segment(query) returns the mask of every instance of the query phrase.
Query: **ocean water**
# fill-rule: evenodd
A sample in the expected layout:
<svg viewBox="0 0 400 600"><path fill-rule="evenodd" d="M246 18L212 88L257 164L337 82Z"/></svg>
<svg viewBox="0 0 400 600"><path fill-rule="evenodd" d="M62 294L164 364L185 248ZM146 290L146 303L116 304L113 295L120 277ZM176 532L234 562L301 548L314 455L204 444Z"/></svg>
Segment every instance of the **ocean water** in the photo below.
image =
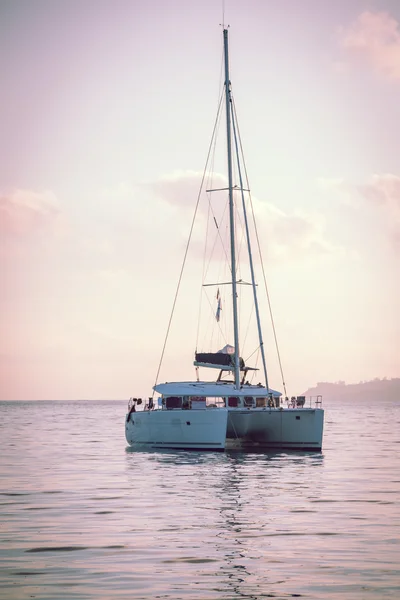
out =
<svg viewBox="0 0 400 600"><path fill-rule="evenodd" d="M165 452L140 452L128 450L124 436L125 402L2 402L0 408L0 599L125 599L216 600L273 598L334 599L400 599L400 404L381 400L371 403L325 403L325 429L323 453L288 452L265 454Z"/></svg>

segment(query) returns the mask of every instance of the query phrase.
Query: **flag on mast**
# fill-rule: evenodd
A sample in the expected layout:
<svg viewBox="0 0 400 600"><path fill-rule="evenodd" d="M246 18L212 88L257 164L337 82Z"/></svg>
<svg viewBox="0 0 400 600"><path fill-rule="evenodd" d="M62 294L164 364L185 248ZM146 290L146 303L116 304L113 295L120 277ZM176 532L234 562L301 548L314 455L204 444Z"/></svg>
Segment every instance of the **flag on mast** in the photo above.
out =
<svg viewBox="0 0 400 600"><path fill-rule="evenodd" d="M220 293L218 288L216 297L217 301L217 302L216 321L219 322L220 320L220 314L222 309Z"/></svg>

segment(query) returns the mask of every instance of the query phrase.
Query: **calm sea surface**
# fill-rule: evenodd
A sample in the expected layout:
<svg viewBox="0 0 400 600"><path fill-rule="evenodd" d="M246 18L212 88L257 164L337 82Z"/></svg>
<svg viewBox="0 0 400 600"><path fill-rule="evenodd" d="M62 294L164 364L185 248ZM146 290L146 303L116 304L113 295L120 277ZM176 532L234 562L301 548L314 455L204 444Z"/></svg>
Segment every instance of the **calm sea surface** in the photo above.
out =
<svg viewBox="0 0 400 600"><path fill-rule="evenodd" d="M225 600L241 598L368 599L400 598L400 404L380 400L373 404L325 404L325 432L323 453L230 454L177 452L140 452L128 450L124 436L125 402L0 402L0 599L146 599Z"/></svg>

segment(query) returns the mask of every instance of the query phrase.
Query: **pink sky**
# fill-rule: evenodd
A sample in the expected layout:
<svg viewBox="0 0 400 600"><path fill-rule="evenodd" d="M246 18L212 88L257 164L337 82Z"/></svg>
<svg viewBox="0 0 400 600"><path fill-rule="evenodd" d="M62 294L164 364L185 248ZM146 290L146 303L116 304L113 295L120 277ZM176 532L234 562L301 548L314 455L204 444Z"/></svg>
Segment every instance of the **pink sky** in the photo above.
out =
<svg viewBox="0 0 400 600"><path fill-rule="evenodd" d="M0 4L0 239L1 399L120 398L151 394L197 192L215 116L220 84L222 3L210 0L62 1L16 0ZM400 3L395 0L321 2L317 0L225 1L225 22L230 24L231 72L251 186L265 244L269 284L289 393L298 393L319 381L356 381L400 376L400 267ZM191 378L194 343L189 312L184 307L161 379ZM270 385L281 389L275 360L271 361Z"/></svg>

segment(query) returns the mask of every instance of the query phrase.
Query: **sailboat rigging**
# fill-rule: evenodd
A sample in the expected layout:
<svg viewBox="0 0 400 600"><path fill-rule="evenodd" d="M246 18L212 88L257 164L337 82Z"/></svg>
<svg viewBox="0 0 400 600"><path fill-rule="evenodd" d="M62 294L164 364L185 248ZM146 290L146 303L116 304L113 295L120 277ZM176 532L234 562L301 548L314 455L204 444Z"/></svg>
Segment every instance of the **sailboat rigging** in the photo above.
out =
<svg viewBox="0 0 400 600"><path fill-rule="evenodd" d="M322 408L322 400L319 396L306 407L306 398L302 396L287 398L285 407L281 393L270 388L269 384L254 264L245 196L249 186L244 187L240 157L236 114L233 101L229 71L228 29L223 27L224 56L224 85L227 155L227 187L206 191L213 192L223 189L228 190L230 282L219 282L218 286L228 284L231 289L232 306L233 346L227 344L220 350L212 352L195 352L196 381L186 381L158 383L159 365L154 391L158 396L154 401L154 393L142 410L136 410L140 399L131 398L125 421L126 439L131 446L158 448L223 450L227 448L253 449L273 448L321 450L324 412ZM247 379L248 373L257 369L247 366L241 356L239 329L238 286L248 283L238 278L236 243L236 231L234 194L239 194L250 275L258 341L265 383L252 384ZM198 374L199 367L220 370L217 379L213 381L200 381ZM219 324L223 309L219 286L216 295L217 304L215 320ZM172 317L171 313L161 358L163 358ZM235 166L239 185L234 185L233 172ZM233 374L233 380L224 379L226 373ZM182 274L187 254L186 248L180 279ZM173 311L176 303L178 289L173 302ZM215 284L203 283L204 287ZM219 227L214 215L215 226Z"/></svg>

